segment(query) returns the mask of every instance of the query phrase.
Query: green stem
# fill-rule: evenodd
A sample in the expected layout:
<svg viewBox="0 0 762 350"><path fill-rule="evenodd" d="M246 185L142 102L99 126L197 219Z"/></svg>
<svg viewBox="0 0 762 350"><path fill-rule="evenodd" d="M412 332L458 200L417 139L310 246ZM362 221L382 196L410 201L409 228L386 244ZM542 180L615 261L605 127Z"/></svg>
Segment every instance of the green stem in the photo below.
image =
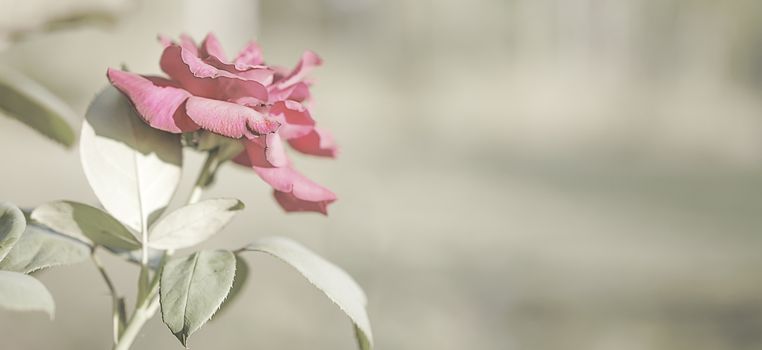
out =
<svg viewBox="0 0 762 350"><path fill-rule="evenodd" d="M118 342L120 335L124 328L126 321L124 299L119 296L117 291L105 268L96 254L96 247L93 247L91 251L91 259L93 263L98 270L108 288L112 298L113 330L113 335L114 345Z"/></svg>
<svg viewBox="0 0 762 350"><path fill-rule="evenodd" d="M96 254L96 249L94 246L91 251L91 258L95 266L98 270L103 279L107 286L111 295L117 298L117 293L114 285L112 281L108 275L103 265L100 261Z"/></svg>
<svg viewBox="0 0 762 350"><path fill-rule="evenodd" d="M211 184L211 180L217 168L217 157L218 149L215 148L208 152L207 156L195 183L190 196L186 204L192 204L199 201L204 190L206 188Z"/></svg>
<svg viewBox="0 0 762 350"><path fill-rule="evenodd" d="M147 321L151 319L155 313L157 308L150 305L143 304L138 307L130 319L119 340L113 347L114 350L128 350ZM155 304L158 304L158 297Z"/></svg>
<svg viewBox="0 0 762 350"><path fill-rule="evenodd" d="M153 317L158 310L160 305L159 300L159 285L161 272L166 262L173 253L173 251L169 250L163 254L162 260L153 277L149 282L145 284L145 294L143 298L139 298L135 310L120 335L113 348L115 350L128 350L131 346L145 323ZM202 166L189 198L186 204L193 204L200 200L204 190L210 183L213 175L217 168L217 150L215 149L207 153L207 158Z"/></svg>

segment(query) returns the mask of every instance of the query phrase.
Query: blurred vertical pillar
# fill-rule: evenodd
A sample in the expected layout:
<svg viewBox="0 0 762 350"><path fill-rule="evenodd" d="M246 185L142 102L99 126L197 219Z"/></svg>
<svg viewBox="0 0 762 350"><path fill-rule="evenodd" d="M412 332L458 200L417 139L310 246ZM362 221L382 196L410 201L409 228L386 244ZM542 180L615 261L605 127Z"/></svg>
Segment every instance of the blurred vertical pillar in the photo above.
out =
<svg viewBox="0 0 762 350"><path fill-rule="evenodd" d="M184 28L193 37L200 41L208 32L214 32L230 54L243 46L247 41L255 38L258 31L259 5L259 0L182 0L184 12Z"/></svg>
<svg viewBox="0 0 762 350"><path fill-rule="evenodd" d="M553 2L546 0L517 0L515 10L517 14L515 18L516 45L517 54L522 56L522 59L528 62L536 62L536 59L547 58L549 52L553 51L553 21Z"/></svg>
<svg viewBox="0 0 762 350"><path fill-rule="evenodd" d="M591 46L592 40L591 22L597 20L591 16L592 8L592 4L590 0L556 0L554 5L556 10L555 27L556 36L555 49L556 59L562 62L568 62L573 60L587 68L593 55Z"/></svg>

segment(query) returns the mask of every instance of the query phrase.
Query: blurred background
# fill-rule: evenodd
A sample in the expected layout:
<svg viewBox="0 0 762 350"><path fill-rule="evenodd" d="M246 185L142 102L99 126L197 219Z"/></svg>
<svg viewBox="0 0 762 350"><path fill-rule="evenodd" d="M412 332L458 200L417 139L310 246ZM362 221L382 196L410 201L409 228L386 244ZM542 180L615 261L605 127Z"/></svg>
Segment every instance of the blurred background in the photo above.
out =
<svg viewBox="0 0 762 350"><path fill-rule="evenodd" d="M157 33L175 36L186 31L200 40L207 31L215 31L230 54L252 37L261 41L267 62L293 66L304 49L316 50L326 62L316 73L314 117L335 133L343 152L337 161L299 157L296 161L305 173L336 191L340 200L330 208L330 216L283 213L272 200L269 188L247 169L226 167L208 196L239 196L248 209L206 246L236 248L257 237L278 234L293 237L346 269L366 289L377 349L620 349L762 349L762 12L762 2L750 0L420 0L260 0L139 0L4 0L0 21L4 45L0 61L29 75L69 103L81 117L94 93L106 84L105 69L125 64L138 73L159 73ZM242 299L190 339L192 349L355 349L348 318L289 267L266 257L250 257L252 274ZM92 265L80 264L41 273L57 302L57 317L51 322L42 314L0 312L2 349L110 349L110 296ZM77 150L65 150L12 119L0 118L0 198L29 207L59 198L97 203L83 176ZM145 328L135 349L181 349L158 317ZM121 290L131 293L138 271L114 258L106 258ZM188 152L183 191L187 191L201 156ZM69 120L78 131L82 118Z"/></svg>

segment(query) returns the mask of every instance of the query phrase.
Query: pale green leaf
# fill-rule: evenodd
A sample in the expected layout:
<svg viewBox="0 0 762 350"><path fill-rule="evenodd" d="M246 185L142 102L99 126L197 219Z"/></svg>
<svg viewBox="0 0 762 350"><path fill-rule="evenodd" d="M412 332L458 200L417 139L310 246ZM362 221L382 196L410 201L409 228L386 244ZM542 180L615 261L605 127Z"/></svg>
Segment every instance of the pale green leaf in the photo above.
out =
<svg viewBox="0 0 762 350"><path fill-rule="evenodd" d="M115 249L135 250L142 246L132 232L113 217L101 210L85 204L69 201L62 201L44 204L34 209L31 215L33 220L56 231L75 237L85 237L96 244Z"/></svg>
<svg viewBox="0 0 762 350"><path fill-rule="evenodd" d="M25 273L30 273L42 269L50 267L77 263L88 259L90 252L90 247L83 242L34 224L29 224L24 233L8 254L4 260L0 261L0 270L4 270Z"/></svg>
<svg viewBox="0 0 762 350"><path fill-rule="evenodd" d="M36 279L28 275L16 272L8 271L0 271L0 307L17 311L45 311L52 319L54 314L54 302L52 297L46 287Z"/></svg>
<svg viewBox="0 0 762 350"><path fill-rule="evenodd" d="M22 235L26 226L26 220L24 215L19 208L9 203L4 202L0 202L0 261L2 261Z"/></svg>
<svg viewBox="0 0 762 350"><path fill-rule="evenodd" d="M230 305L234 303L237 299L246 283L250 272L250 268L245 260L241 257L236 255L236 267L234 280L230 291L227 297L215 315L218 319L220 315L230 308Z"/></svg>
<svg viewBox="0 0 762 350"><path fill-rule="evenodd" d="M186 257L175 257L168 261L162 272L160 282L160 297L162 316L164 322L183 345L187 346L187 338L195 332L209 320L222 303L231 289L235 275L236 261L235 255L228 251L200 251Z"/></svg>
<svg viewBox="0 0 762 350"><path fill-rule="evenodd" d="M195 245L207 239L218 232L227 225L237 212L244 207L243 203L236 199L221 198L205 200L177 209L159 221L151 228L148 245L153 248L160 249L180 249Z"/></svg>
<svg viewBox="0 0 762 350"><path fill-rule="evenodd" d="M364 293L357 283L345 272L337 266L292 240L280 237L271 237L258 240L245 248L245 250L263 252L274 256L289 264L302 274L306 279L320 290L342 310L346 313L355 325L360 346L364 350L371 349L373 345L372 332L366 310L367 299Z"/></svg>
<svg viewBox="0 0 762 350"><path fill-rule="evenodd" d="M112 87L107 87L96 96L88 109L82 131L80 143L81 158L85 174L93 190L105 209L121 222L139 232L148 227L153 220L157 218L168 204L176 189L180 178L182 162L182 148L179 135L168 133L151 128L138 116L129 102L119 91Z"/></svg>
<svg viewBox="0 0 762 350"><path fill-rule="evenodd" d="M66 120L78 120L77 116L68 105L41 85L22 74L8 67L0 66L0 110L6 115L18 120L53 140L67 147L73 145L75 138L74 132Z"/></svg>
<svg viewBox="0 0 762 350"><path fill-rule="evenodd" d="M372 340L370 337L370 333L363 332L355 323L354 327L355 336L358 343L358 347L362 350L369 350L373 349Z"/></svg>

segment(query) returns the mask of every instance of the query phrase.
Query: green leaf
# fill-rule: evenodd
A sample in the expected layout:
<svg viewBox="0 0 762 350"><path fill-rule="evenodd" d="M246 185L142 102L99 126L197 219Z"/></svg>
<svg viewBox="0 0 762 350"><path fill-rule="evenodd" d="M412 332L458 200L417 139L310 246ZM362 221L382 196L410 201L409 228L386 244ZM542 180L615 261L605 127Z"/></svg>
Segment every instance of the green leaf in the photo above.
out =
<svg viewBox="0 0 762 350"><path fill-rule="evenodd" d="M12 271L24 273L30 273L42 269L50 267L77 263L86 260L90 253L90 247L86 244L73 238L55 232L34 224L30 224L26 228L25 232L11 250L4 260L0 261L0 270Z"/></svg>
<svg viewBox="0 0 762 350"><path fill-rule="evenodd" d="M26 226L26 220L24 215L19 208L9 203L4 202L0 202L0 261L2 261L10 251L14 245L20 238L24 231Z"/></svg>
<svg viewBox="0 0 762 350"><path fill-rule="evenodd" d="M244 259L236 254L236 267L234 280L230 291L227 297L222 304L219 309L215 314L217 318L228 309L231 304L234 303L245 285L250 273L250 268Z"/></svg>
<svg viewBox="0 0 762 350"><path fill-rule="evenodd" d="M182 148L179 135L168 133L151 128L137 115L130 103L119 91L112 87L107 87L96 96L88 109L82 130L80 149L84 172L93 190L105 209L120 221L138 232L143 232L161 213L168 204L176 189L180 178L182 162Z"/></svg>
<svg viewBox="0 0 762 350"><path fill-rule="evenodd" d="M54 230L75 237L86 237L96 244L115 249L133 250L141 248L141 244L128 228L123 225L113 217L101 210L85 204L69 201L62 201L44 204L34 209L31 215L32 219Z"/></svg>
<svg viewBox="0 0 762 350"><path fill-rule="evenodd" d="M344 271L332 263L326 260L294 241L286 238L278 237L272 237L259 240L243 249L247 251L255 251L267 253L278 258L292 266L298 271L311 283L319 289L343 311L347 314L354 324L361 349L366 350L372 349L373 342L370 324L365 308L367 301L365 294L355 281Z"/></svg>
<svg viewBox="0 0 762 350"><path fill-rule="evenodd" d="M180 249L195 245L207 239L218 232L227 225L237 212L245 207L243 203L236 199L219 198L221 199L209 199L182 207L171 213L156 223L150 232L148 245L153 248L160 249Z"/></svg>
<svg viewBox="0 0 762 350"><path fill-rule="evenodd" d="M187 338L208 321L220 306L232 287L235 273L236 263L235 255L228 251L200 251L186 257L176 257L167 262L162 272L160 282L160 297L162 316L164 322L183 345L187 347Z"/></svg>
<svg viewBox="0 0 762 350"><path fill-rule="evenodd" d="M77 120L78 118L68 105L41 85L22 74L8 67L0 66L0 110L6 115L18 120L53 140L67 147L73 146L75 135L66 120Z"/></svg>
<svg viewBox="0 0 762 350"><path fill-rule="evenodd" d="M54 313L54 302L52 297L46 287L36 279L30 276L21 273L9 271L0 271L0 306L10 310L21 311L43 311L47 313L52 320Z"/></svg>

